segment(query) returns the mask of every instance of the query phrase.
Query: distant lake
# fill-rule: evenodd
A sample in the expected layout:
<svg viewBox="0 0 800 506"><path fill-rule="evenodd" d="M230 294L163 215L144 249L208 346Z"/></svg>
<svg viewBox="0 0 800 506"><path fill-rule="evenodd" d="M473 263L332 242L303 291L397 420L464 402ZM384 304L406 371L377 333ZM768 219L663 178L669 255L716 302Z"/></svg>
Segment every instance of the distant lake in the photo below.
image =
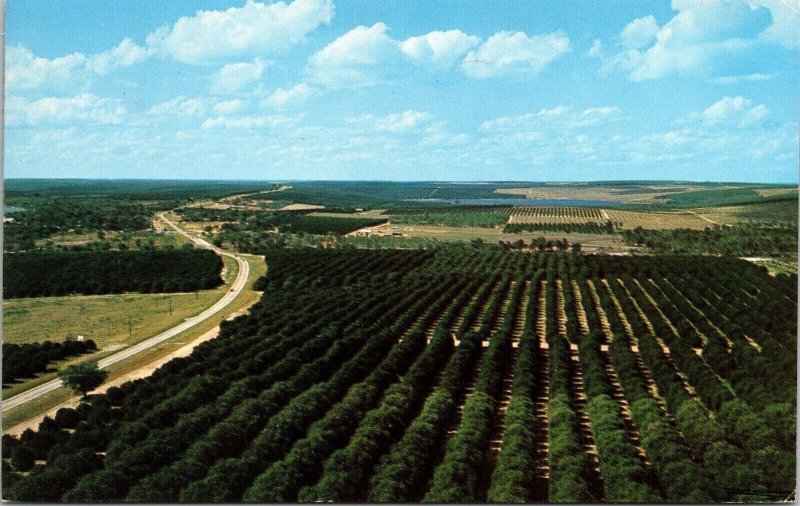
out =
<svg viewBox="0 0 800 506"><path fill-rule="evenodd" d="M27 209L20 207L8 206L4 206L4 214L8 214L20 212L23 212Z"/></svg>
<svg viewBox="0 0 800 506"><path fill-rule="evenodd" d="M530 199L502 198L494 199L490 198L484 199L467 198L463 199L444 199L430 198L428 199L406 199L410 201L418 202L445 203L470 206L481 205L493 205L502 206L506 205L517 206L560 206L583 207L616 207L623 204L619 202L596 200L564 199Z"/></svg>

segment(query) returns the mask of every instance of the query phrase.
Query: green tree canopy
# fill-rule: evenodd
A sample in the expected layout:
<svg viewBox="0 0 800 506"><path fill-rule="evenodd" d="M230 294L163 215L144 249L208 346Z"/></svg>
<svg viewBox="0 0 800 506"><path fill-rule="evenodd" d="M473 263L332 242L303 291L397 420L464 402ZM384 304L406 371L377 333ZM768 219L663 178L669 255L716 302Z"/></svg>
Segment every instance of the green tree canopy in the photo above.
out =
<svg viewBox="0 0 800 506"><path fill-rule="evenodd" d="M99 370L96 362L91 362L75 365L71 365L58 373L59 378L63 381L65 385L71 389L76 393L80 393L84 396L103 382L108 375L107 371Z"/></svg>

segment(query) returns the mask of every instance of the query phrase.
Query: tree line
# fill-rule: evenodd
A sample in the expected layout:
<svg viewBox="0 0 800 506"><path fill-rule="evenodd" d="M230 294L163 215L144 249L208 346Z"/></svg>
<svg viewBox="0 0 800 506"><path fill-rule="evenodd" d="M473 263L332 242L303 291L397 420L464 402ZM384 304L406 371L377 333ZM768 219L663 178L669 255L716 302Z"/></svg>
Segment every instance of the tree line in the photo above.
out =
<svg viewBox="0 0 800 506"><path fill-rule="evenodd" d="M30 378L41 372L46 372L50 364L73 356L95 351L97 347L93 340L89 339L84 341L67 340L62 343L48 341L24 344L3 343L2 348L2 381L4 386L21 379Z"/></svg>
<svg viewBox="0 0 800 506"><path fill-rule="evenodd" d="M171 250L109 251L52 251L4 254L3 294L7 298L51 296L60 296L77 293L88 295L115 293L134 291L146 293L175 292L214 288L223 282L220 275L223 265L222 259L210 250L192 249L175 249Z"/></svg>

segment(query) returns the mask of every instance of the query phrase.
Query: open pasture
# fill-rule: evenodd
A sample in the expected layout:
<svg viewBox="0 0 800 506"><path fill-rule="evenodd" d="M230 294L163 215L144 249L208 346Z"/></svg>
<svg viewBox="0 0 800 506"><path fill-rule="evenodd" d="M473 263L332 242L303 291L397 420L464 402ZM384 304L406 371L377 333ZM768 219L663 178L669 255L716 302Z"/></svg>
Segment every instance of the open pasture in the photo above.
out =
<svg viewBox="0 0 800 506"><path fill-rule="evenodd" d="M250 314L223 325L221 337L201 344L190 356L169 362L150 377L114 388L20 439L4 439L4 450L25 447L46 462L26 477L8 469L4 481L6 499L82 502L126 501L270 501L597 502L709 502L742 499L737 490L756 490L775 500L795 489L795 394L796 278L773 276L743 260L713 257L630 257L514 252L464 245L428 250L297 249L268 252L269 272L257 285L265 294Z"/></svg>

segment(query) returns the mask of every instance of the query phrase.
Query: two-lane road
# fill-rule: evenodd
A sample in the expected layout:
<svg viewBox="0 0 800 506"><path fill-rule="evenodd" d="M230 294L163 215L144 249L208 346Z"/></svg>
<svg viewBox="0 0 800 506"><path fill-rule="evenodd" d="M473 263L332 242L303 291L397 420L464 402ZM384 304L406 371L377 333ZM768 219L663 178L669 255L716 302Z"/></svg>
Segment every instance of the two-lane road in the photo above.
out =
<svg viewBox="0 0 800 506"><path fill-rule="evenodd" d="M190 235L168 219L161 213L161 219L180 234L188 238L201 248L209 249L220 255L235 259L239 267L238 274L227 293L212 306L201 313L164 332L130 347L113 354L99 361L97 366L102 369L159 344L193 327L210 318L230 304L244 289L249 275L249 263L238 256L225 252L204 240ZM57 378L7 399L3 399L2 408L3 413L7 411L55 390L62 386L62 381Z"/></svg>

